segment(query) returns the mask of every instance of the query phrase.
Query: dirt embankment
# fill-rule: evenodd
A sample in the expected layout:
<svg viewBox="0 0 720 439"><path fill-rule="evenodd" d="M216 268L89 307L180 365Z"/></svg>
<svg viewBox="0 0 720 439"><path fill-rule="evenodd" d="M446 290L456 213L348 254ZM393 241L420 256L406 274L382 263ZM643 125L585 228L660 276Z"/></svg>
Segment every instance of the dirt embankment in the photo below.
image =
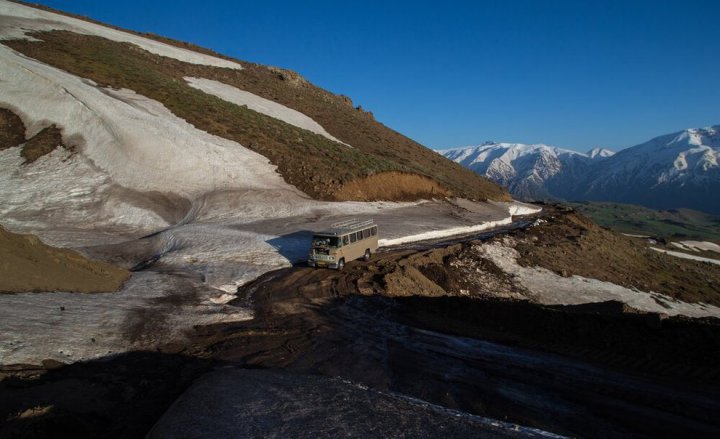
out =
<svg viewBox="0 0 720 439"><path fill-rule="evenodd" d="M128 271L103 262L90 260L75 251L48 246L33 235L24 235L12 233L0 227L0 293L41 292L49 292L56 291L90 293L117 291L130 276Z"/></svg>
<svg viewBox="0 0 720 439"><path fill-rule="evenodd" d="M544 216L546 222L541 225L512 233L517 243L516 248L520 255L518 262L524 266L540 266L551 270L563 276L577 275L601 280L644 291L654 291L687 302L703 302L720 306L720 267L704 263L676 258L650 250L647 243L601 227L574 210L548 206Z"/></svg>
<svg viewBox="0 0 720 439"><path fill-rule="evenodd" d="M334 195L338 201L368 201L391 200L399 201L423 199L443 198L453 195L431 178L420 175L396 172L385 172L353 180L343 185Z"/></svg>

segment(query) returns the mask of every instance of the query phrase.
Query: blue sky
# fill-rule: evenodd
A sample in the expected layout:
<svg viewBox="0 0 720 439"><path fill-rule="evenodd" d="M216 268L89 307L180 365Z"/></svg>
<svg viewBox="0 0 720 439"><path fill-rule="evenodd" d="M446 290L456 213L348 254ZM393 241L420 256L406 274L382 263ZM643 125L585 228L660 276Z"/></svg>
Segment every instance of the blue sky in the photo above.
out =
<svg viewBox="0 0 720 439"><path fill-rule="evenodd" d="M148 31L208 47L239 59L293 69L323 88L350 96L354 102L373 112L379 121L427 146L439 148L476 144L486 140L549 144L581 150L602 146L618 150L682 128L720 124L720 1L652 1L648 0L602 1L519 0L493 1L223 1L135 1L43 0L43 4L134 30Z"/></svg>

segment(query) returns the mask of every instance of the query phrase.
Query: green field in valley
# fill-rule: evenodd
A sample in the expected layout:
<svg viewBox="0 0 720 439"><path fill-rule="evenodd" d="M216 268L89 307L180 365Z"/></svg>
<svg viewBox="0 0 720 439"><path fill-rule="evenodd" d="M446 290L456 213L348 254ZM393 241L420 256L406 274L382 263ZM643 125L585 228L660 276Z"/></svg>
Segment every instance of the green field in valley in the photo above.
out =
<svg viewBox="0 0 720 439"><path fill-rule="evenodd" d="M681 240L702 240L720 243L720 217L689 209L655 210L640 206L605 202L574 202L569 204L601 226L615 230L622 233L644 235L676 241Z"/></svg>

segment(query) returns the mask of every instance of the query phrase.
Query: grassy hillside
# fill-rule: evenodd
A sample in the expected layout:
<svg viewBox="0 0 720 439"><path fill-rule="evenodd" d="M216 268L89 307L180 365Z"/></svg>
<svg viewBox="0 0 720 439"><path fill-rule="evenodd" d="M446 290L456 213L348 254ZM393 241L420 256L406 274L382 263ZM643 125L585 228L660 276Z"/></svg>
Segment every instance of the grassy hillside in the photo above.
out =
<svg viewBox="0 0 720 439"><path fill-rule="evenodd" d="M355 196L350 199L401 199L427 197L448 194L474 199L509 200L504 189L375 121L371 114L354 107L348 98L332 94L310 84L294 72L243 62L244 70L227 69L190 64L150 53L130 44L63 31L34 34L40 41L15 40L2 42L26 55L102 85L117 88L127 88L162 103L176 115L205 131L237 142L269 158L277 166L284 179L315 198L326 199L348 199L349 194L358 194L358 182L377 174L391 172L398 185L411 188L414 182L428 176L437 183L427 191L395 193L391 184L385 193ZM326 138L248 109L225 101L188 86L184 80L186 76L214 79L272 100L304 113L317 121L333 136L353 146L349 148ZM355 182L352 190L343 190L350 182Z"/></svg>
<svg viewBox="0 0 720 439"><path fill-rule="evenodd" d="M72 250L48 246L33 235L22 235L9 232L0 226L0 293L61 291L89 293L117 291L130 276L128 271L103 262L90 260Z"/></svg>
<svg viewBox="0 0 720 439"><path fill-rule="evenodd" d="M538 266L546 268L564 276L578 275L645 291L651 291L687 302L706 302L720 307L720 267L701 262L686 260L652 251L644 240L633 239L600 227L582 215L572 211L556 211L550 206L544 213L546 222L541 225L515 232L517 241L516 248L520 255L518 262L522 265L530 267Z"/></svg>
<svg viewBox="0 0 720 439"><path fill-rule="evenodd" d="M720 242L720 217L689 209L655 210L640 206L605 202L579 202L570 204L598 224L617 231L625 233L653 236L676 240L686 239L706 240Z"/></svg>

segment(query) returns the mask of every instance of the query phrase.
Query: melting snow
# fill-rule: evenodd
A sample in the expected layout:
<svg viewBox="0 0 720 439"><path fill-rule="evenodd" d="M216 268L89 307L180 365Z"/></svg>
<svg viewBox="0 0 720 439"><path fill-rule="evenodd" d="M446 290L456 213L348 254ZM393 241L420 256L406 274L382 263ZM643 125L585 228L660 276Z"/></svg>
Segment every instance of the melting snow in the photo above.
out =
<svg viewBox="0 0 720 439"><path fill-rule="evenodd" d="M285 183L268 159L236 143L201 131L174 115L161 104L129 90L112 90L100 88L91 82L17 54L0 44L0 76L4 81L0 97L0 103L18 113L26 124L29 137L53 122L62 128L65 143L76 147L76 154L57 151L28 166L22 166L18 147L0 152L0 163L4 169L0 191L3 201L0 212L20 218L32 218L32 212L52 208L56 217L48 223L72 225L92 223L96 228L100 223L136 225L151 228L165 227L169 224L150 211L125 203L113 196L111 189L118 187L133 191L162 194L172 193L183 198L192 199L210 191L240 189L299 191Z"/></svg>

